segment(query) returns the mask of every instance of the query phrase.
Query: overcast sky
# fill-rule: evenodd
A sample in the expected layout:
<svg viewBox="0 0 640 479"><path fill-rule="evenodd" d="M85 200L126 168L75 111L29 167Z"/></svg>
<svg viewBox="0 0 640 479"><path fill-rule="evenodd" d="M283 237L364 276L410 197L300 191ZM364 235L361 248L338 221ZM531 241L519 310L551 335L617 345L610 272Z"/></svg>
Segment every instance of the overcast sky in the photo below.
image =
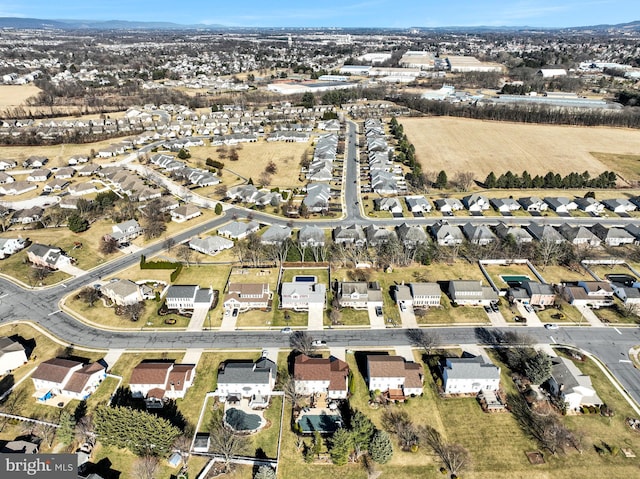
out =
<svg viewBox="0 0 640 479"><path fill-rule="evenodd" d="M323 0L319 2L308 2L304 0L241 0L237 1L215 0L109 0L105 1L53 0L0 0L0 16L12 16L48 19L63 19L164 21L185 24L221 24L229 26L299 27L312 26L341 27L400 27L423 26L428 27L485 25L490 26L519 26L558 27L624 23L640 19L640 2L636 0L433 0Z"/></svg>

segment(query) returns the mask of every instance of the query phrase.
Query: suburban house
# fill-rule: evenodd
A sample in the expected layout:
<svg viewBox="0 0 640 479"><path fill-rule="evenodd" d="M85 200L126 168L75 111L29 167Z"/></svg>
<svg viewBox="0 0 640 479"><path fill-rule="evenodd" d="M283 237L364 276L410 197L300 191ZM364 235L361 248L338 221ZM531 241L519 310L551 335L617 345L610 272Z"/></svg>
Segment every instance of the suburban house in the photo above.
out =
<svg viewBox="0 0 640 479"><path fill-rule="evenodd" d="M196 285L171 285L166 288L164 298L168 309L181 310L192 310L196 308L209 308L213 301L213 291L209 288L203 289Z"/></svg>
<svg viewBox="0 0 640 479"><path fill-rule="evenodd" d="M239 312L243 312L252 309L264 309L268 308L272 298L272 294L267 283L258 284L250 283L243 284L239 283L229 283L228 290L223 302L225 312L229 312L235 309Z"/></svg>
<svg viewBox="0 0 640 479"><path fill-rule="evenodd" d="M625 244L633 244L635 241L635 236L624 229L614 227L608 228L599 223L591 227L592 232L608 246L619 246Z"/></svg>
<svg viewBox="0 0 640 479"><path fill-rule="evenodd" d="M31 375L35 391L34 396L40 401L45 401L58 395L82 401L86 399L95 391L106 376L105 367L98 363L84 364L78 361L60 358L54 358L42 362Z"/></svg>
<svg viewBox="0 0 640 479"><path fill-rule="evenodd" d="M47 180L51 174L51 171L48 169L38 169L34 170L27 176L26 181L31 182L43 182Z"/></svg>
<svg viewBox="0 0 640 479"><path fill-rule="evenodd" d="M70 182L65 179L54 179L48 183L43 187L43 191L51 193L52 192L61 191L68 186L69 186Z"/></svg>
<svg viewBox="0 0 640 479"><path fill-rule="evenodd" d="M22 238L0 238L0 259L3 259L17 252L22 250L26 245L26 241Z"/></svg>
<svg viewBox="0 0 640 479"><path fill-rule="evenodd" d="M1 170L0 171L0 184L3 184L12 183L16 180L13 177Z"/></svg>
<svg viewBox="0 0 640 479"><path fill-rule="evenodd" d="M427 242L427 235L425 231L421 226L417 225L410 225L406 223L403 223L396 228L396 233L399 239L405 246L410 247L415 247L420 244Z"/></svg>
<svg viewBox="0 0 640 479"><path fill-rule="evenodd" d="M526 226L527 231L531 234L534 239L541 242L545 242L559 244L565 241L561 234L552 226L548 225L541 225L536 223L532 223Z"/></svg>
<svg viewBox="0 0 640 479"><path fill-rule="evenodd" d="M221 401L239 401L244 398L248 398L250 408L263 408L268 406L272 392L276 382L277 372L276 364L265 356L254 362L243 362L229 361L221 363L218 370L217 385L216 393Z"/></svg>
<svg viewBox="0 0 640 479"><path fill-rule="evenodd" d="M0 337L0 377L27 363L27 359L25 348L18 342L6 337Z"/></svg>
<svg viewBox="0 0 640 479"><path fill-rule="evenodd" d="M94 183L88 181L86 182L73 184L69 186L68 191L70 195L75 196L81 196L90 194L94 193L98 191Z"/></svg>
<svg viewBox="0 0 640 479"><path fill-rule="evenodd" d="M313 247L324 246L326 240L324 230L314 225L305 225L299 230L298 235L298 243L302 246L309 247Z"/></svg>
<svg viewBox="0 0 640 479"><path fill-rule="evenodd" d="M37 185L30 183L26 181L15 181L7 184L0 185L0 193L10 196L14 196L23 194L30 191L37 189Z"/></svg>
<svg viewBox="0 0 640 479"><path fill-rule="evenodd" d="M498 300L498 295L491 287L483 286L481 281L473 280L454 280L449 282L449 292L452 302L460 306L488 306L493 302Z"/></svg>
<svg viewBox="0 0 640 479"><path fill-rule="evenodd" d="M465 196L462 200L463 205L471 212L481 212L490 209L490 203L487 197L479 194L470 194L472 195Z"/></svg>
<svg viewBox="0 0 640 479"><path fill-rule="evenodd" d="M482 355L474 357L447 358L446 363L442 370L443 382L443 386L445 394L478 394L481 390L496 391L500 388L500 368L491 363L486 361Z"/></svg>
<svg viewBox="0 0 640 479"><path fill-rule="evenodd" d="M497 211L501 213L510 213L517 210L521 209L521 205L517 201L512 198L494 198L490 200L491 206Z"/></svg>
<svg viewBox="0 0 640 479"><path fill-rule="evenodd" d="M219 228L217 232L220 236L227 237L233 239L242 239L246 237L250 234L258 231L260 226L258 222L254 221L251 221L247 223L237 221L233 221Z"/></svg>
<svg viewBox="0 0 640 479"><path fill-rule="evenodd" d="M41 156L35 156L35 155L27 158L21 165L25 168L40 168L42 167L49 161L48 158Z"/></svg>
<svg viewBox="0 0 640 479"><path fill-rule="evenodd" d="M564 401L568 411L575 411L579 410L581 406L599 406L603 404L602 400L598 396L592 384L591 379L588 375L582 373L573 362L568 359L560 357L556 357L552 359L552 368L551 377L547 382L550 392Z"/></svg>
<svg viewBox="0 0 640 479"><path fill-rule="evenodd" d="M234 244L233 241L217 236L208 236L204 238L195 238L190 240L188 244L191 249L209 255L214 255L220 251L233 248Z"/></svg>
<svg viewBox="0 0 640 479"><path fill-rule="evenodd" d="M576 202L566 197L545 197L544 200L551 209L557 213L562 214L567 214L571 211L577 209L578 206Z"/></svg>
<svg viewBox="0 0 640 479"><path fill-rule="evenodd" d="M39 447L40 439L36 442L32 442L23 440L16 440L18 439L6 442L0 449L0 454L37 454L39 451ZM93 479L92 477L87 479Z"/></svg>
<svg viewBox="0 0 640 479"><path fill-rule="evenodd" d="M532 236L524 229L518 226L511 226L504 224L506 223L500 222L495 228L496 235L501 239L504 240L511 238L518 244L522 244L531 243L533 240Z"/></svg>
<svg viewBox="0 0 640 479"><path fill-rule="evenodd" d="M366 237L362 227L357 224L351 224L353 225L342 227L344 226L339 226L333 230L334 243L338 244L350 244L358 247L362 247L366 245Z"/></svg>
<svg viewBox="0 0 640 479"><path fill-rule="evenodd" d="M340 307L348 307L356 309L366 309L370 306L376 306L383 307L382 291L378 282L338 282L337 285L336 297Z"/></svg>
<svg viewBox="0 0 640 479"><path fill-rule="evenodd" d="M529 298L529 304L536 306L543 306L541 307L551 306L555 303L556 295L553 286L549 284L532 281L522 281L522 286L527 293Z"/></svg>
<svg viewBox="0 0 640 479"><path fill-rule="evenodd" d="M101 295L108 298L115 304L122 306L135 304L149 298L150 292L144 295L143 294L141 286L127 279L122 279L115 281L106 283L100 287Z"/></svg>
<svg viewBox="0 0 640 479"><path fill-rule="evenodd" d="M620 283L612 283L612 287L616 296L626 305L640 305L640 288Z"/></svg>
<svg viewBox="0 0 640 479"><path fill-rule="evenodd" d="M27 251L27 257L30 262L36 265L50 268L51 269L56 270L71 264L73 259L65 254L60 248L42 245L43 244L33 243Z"/></svg>
<svg viewBox="0 0 640 479"><path fill-rule="evenodd" d="M308 212L317 213L326 211L329 207L329 201L331 194L330 186L326 183L321 183L318 182L314 183L309 183L306 187L307 194L303 200L302 204L306 207Z"/></svg>
<svg viewBox="0 0 640 479"><path fill-rule="evenodd" d="M10 219L10 223L13 224L19 223L20 224L28 224L36 222L40 220L44 212L44 209L38 206L33 206L29 208L17 210Z"/></svg>
<svg viewBox="0 0 640 479"><path fill-rule="evenodd" d="M394 297L397 304L401 307L439 307L441 299L441 289L437 283L419 282L421 283L410 283L407 285L396 285L393 287L394 291Z"/></svg>
<svg viewBox="0 0 640 479"><path fill-rule="evenodd" d="M289 226L273 225L266 229L263 233L260 238L260 242L263 244L272 245L279 245L283 243L288 239L289 239L292 233L292 229Z"/></svg>
<svg viewBox="0 0 640 479"><path fill-rule="evenodd" d="M613 302L614 291L610 283L603 281L579 281L576 286L565 286L564 293L566 298L569 303L575 306L589 306L595 308L606 306L611 306Z"/></svg>
<svg viewBox="0 0 640 479"><path fill-rule="evenodd" d="M395 197L385 197L381 198L374 199L374 205L376 210L381 211L389 211L393 215L402 215L403 209L399 199Z"/></svg>
<svg viewBox="0 0 640 479"><path fill-rule="evenodd" d="M144 398L148 408L162 407L164 399L183 399L187 391L193 384L196 368L194 364L180 364L164 361L143 361L133 369L129 383L130 392L134 398Z"/></svg>
<svg viewBox="0 0 640 479"><path fill-rule="evenodd" d="M364 230L367 243L372 246L375 246L386 243L394 239L397 239L396 235L394 231L385 229L372 224L365 226Z"/></svg>
<svg viewBox="0 0 640 479"><path fill-rule="evenodd" d="M226 193L226 195L230 200L256 204L259 205L275 204L276 205L280 203L282 196L278 193L274 192L270 192L266 190L259 190L253 185L240 185L229 188Z"/></svg>
<svg viewBox="0 0 640 479"><path fill-rule="evenodd" d="M346 399L348 392L349 368L346 362L334 357L326 358L312 358L302 354L295 357L293 376L295 390L297 394L307 396L315 394L326 394L329 399Z"/></svg>
<svg viewBox="0 0 640 479"><path fill-rule="evenodd" d="M367 382L369 391L379 391L387 394L390 400L404 400L407 396L420 395L423 393L423 373L421 365L413 362L407 362L403 357L386 355L367 355Z"/></svg>
<svg viewBox="0 0 640 479"><path fill-rule="evenodd" d="M484 225L477 225L470 223L466 223L462 228L464 234L467 238L470 243L478 245L483 246L493 243L497 239L494 233L490 230L488 226Z"/></svg>
<svg viewBox="0 0 640 479"><path fill-rule="evenodd" d="M439 245L444 246L450 246L461 245L464 241L464 236L461 230L458 226L450 225L445 222L440 222L431 226L431 233Z"/></svg>
<svg viewBox="0 0 640 479"><path fill-rule="evenodd" d="M426 200L424 196L418 196L406 196L405 200L408 210L412 213L427 213L431 211L432 207L430 203Z"/></svg>
<svg viewBox="0 0 640 479"><path fill-rule="evenodd" d="M326 301L326 286L315 281L302 281L295 278L293 282L283 282L281 286L281 308L286 309L303 310L307 310L311 307L318 308L323 308Z"/></svg>
<svg viewBox="0 0 640 479"><path fill-rule="evenodd" d="M54 172L54 178L59 179L70 179L76 174L76 170L74 168L68 167L62 167L64 168L60 168Z"/></svg>
<svg viewBox="0 0 640 479"><path fill-rule="evenodd" d="M139 236L144 230L136 220L132 219L112 226L112 233L106 235L121 244L125 243Z"/></svg>
<svg viewBox="0 0 640 479"><path fill-rule="evenodd" d="M541 198L534 196L530 197L524 197L517 200L524 210L528 212L542 212L548 210L548 205Z"/></svg>
<svg viewBox="0 0 640 479"><path fill-rule="evenodd" d="M446 198L442 199L436 199L434 202L436 209L444 213L452 213L456 211L460 211L464 209L464 205L459 199L455 198Z"/></svg>
<svg viewBox="0 0 640 479"><path fill-rule="evenodd" d="M171 210L170 214L172 220L179 223L184 222L197 217L201 215L202 213L198 207L192 204L185 204L175 209Z"/></svg>
<svg viewBox="0 0 640 479"><path fill-rule="evenodd" d="M584 246L597 247L601 245L601 240L587 228L583 226L571 226L565 223L558 227L559 233L568 241L575 245Z"/></svg>
<svg viewBox="0 0 640 479"><path fill-rule="evenodd" d="M640 244L640 225L632 224L627 224L624 229L628 232L633 236L634 236L635 240L634 244Z"/></svg>
<svg viewBox="0 0 640 479"><path fill-rule="evenodd" d="M593 215L599 215L603 213L605 206L601 203L591 197L585 197L583 198L577 198L575 201L579 210L589 213Z"/></svg>
<svg viewBox="0 0 640 479"><path fill-rule="evenodd" d="M604 205L604 207L617 214L623 213L628 213L636 210L637 206L626 198L616 198L614 199L605 199L600 202Z"/></svg>

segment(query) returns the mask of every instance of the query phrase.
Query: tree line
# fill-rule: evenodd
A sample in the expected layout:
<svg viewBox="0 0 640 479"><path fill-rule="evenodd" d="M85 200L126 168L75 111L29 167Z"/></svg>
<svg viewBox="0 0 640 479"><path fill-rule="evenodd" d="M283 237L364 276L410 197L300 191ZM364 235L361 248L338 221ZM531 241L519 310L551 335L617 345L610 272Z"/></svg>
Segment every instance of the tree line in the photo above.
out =
<svg viewBox="0 0 640 479"><path fill-rule="evenodd" d="M536 123L581 126L607 126L633 128L640 128L640 109L634 108L626 108L619 111L600 109L565 109L540 105L508 105L485 103L481 104L456 104L447 102L428 100L411 95L402 95L389 99L395 102L422 113L437 116L447 116L498 121L510 121L526 123Z"/></svg>
<svg viewBox="0 0 640 479"><path fill-rule="evenodd" d="M533 177L526 170L520 175L508 171L497 177L493 171L488 174L484 182L484 186L489 189L500 188L504 189L531 188L596 188L603 189L614 188L616 185L617 176L615 172L611 171L606 171L600 174L596 177L592 177L588 171L582 173L572 172L564 176L550 171L545 176L537 175Z"/></svg>

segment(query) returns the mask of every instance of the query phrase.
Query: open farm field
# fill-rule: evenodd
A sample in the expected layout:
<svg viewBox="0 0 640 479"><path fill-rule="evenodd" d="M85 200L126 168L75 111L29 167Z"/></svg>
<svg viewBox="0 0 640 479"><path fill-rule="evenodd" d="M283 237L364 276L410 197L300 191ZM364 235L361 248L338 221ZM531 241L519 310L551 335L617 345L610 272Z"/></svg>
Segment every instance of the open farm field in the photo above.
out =
<svg viewBox="0 0 640 479"><path fill-rule="evenodd" d="M640 148L640 137L635 130L628 129L542 125L495 122L443 117L439 118L403 118L401 122L409 139L416 147L416 155L426 171L447 171L451 179L457 171L474 171L477 180L483 180L490 171L494 171L497 176L509 170L519 174L526 169L531 175L544 174L551 170L563 175L587 170L593 175L612 169L617 172L617 162L606 161L602 155L635 155ZM628 180L639 179L638 167L632 169L625 164L623 176Z"/></svg>
<svg viewBox="0 0 640 479"><path fill-rule="evenodd" d="M41 90L34 85L0 85L0 108L10 108L22 105L24 105L27 99L38 94Z"/></svg>
<svg viewBox="0 0 640 479"><path fill-rule="evenodd" d="M288 187L294 187L303 185L299 180L300 168L299 164L303 153L307 150L311 158L313 151L310 143L297 143L259 141L254 143L244 143L236 147L224 147L223 151L228 152L235 148L238 153L239 161L231 161L227 158L220 158L219 147L206 146L200 147L193 147L189 150L192 156L191 162L204 162L207 158L222 161L225 165L224 175L232 176L231 171L245 178L251 178L257 183L260 176L269 162L273 161L277 167L276 173L272 175L271 186Z"/></svg>

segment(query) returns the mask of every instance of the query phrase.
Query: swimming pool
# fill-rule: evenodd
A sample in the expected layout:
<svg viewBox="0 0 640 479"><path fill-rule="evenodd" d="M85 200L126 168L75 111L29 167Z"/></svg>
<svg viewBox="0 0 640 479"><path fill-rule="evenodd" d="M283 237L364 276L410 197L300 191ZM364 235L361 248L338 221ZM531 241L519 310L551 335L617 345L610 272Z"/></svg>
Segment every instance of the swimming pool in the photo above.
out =
<svg viewBox="0 0 640 479"><path fill-rule="evenodd" d="M298 421L299 426L302 433L312 433L316 431L323 433L333 433L342 426L342 420L340 414L317 414L313 415L309 414L304 414Z"/></svg>
<svg viewBox="0 0 640 479"><path fill-rule="evenodd" d="M317 282L317 278L316 276L306 275L297 275L299 276L294 276L293 281L293 282L302 283L315 283Z"/></svg>
<svg viewBox="0 0 640 479"><path fill-rule="evenodd" d="M225 421L233 430L241 432L252 431L259 429L262 423L262 420L260 416L256 414L248 414L241 410L234 408L229 408L225 413Z"/></svg>
<svg viewBox="0 0 640 479"><path fill-rule="evenodd" d="M520 284L525 281L529 281L531 279L529 276L525 275L501 275L501 279L506 283L509 284L516 283Z"/></svg>

